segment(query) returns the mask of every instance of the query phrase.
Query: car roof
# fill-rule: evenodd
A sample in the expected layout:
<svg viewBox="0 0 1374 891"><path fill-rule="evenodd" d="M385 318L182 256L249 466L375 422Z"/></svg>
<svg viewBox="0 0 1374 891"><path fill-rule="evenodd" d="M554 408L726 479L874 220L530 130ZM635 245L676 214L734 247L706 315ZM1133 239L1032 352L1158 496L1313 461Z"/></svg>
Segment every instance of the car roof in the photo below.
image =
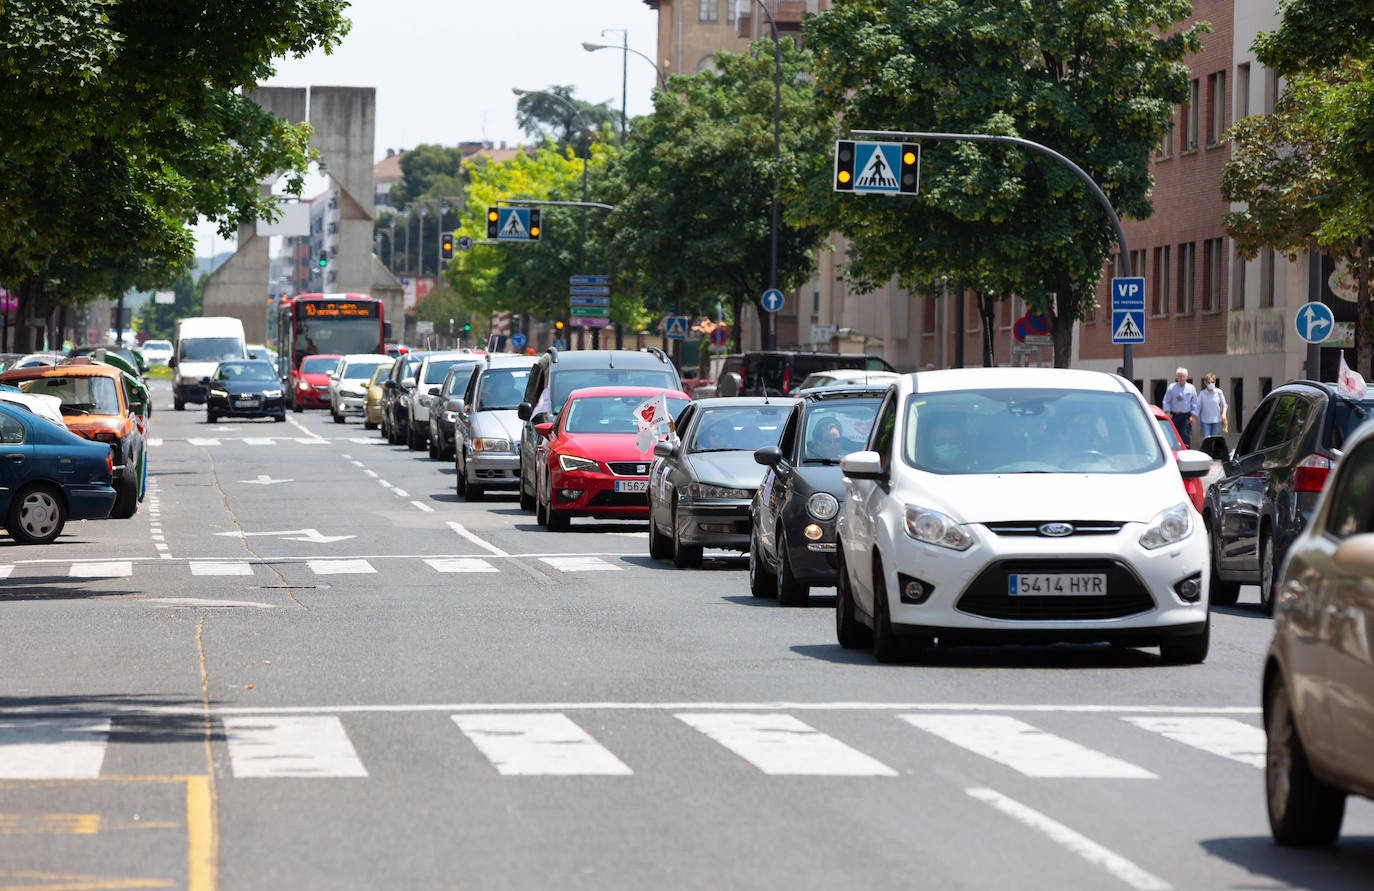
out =
<svg viewBox="0 0 1374 891"><path fill-rule="evenodd" d="M810 388L799 391L794 395L799 399L811 402L850 398L881 398L888 390L888 386L855 386L831 385L822 387Z"/></svg>
<svg viewBox="0 0 1374 891"><path fill-rule="evenodd" d="M898 377L898 385L909 381L913 390L922 393L974 389L1017 389L1040 388L1094 390L1106 392L1135 392L1124 379L1107 372L1079 369L1049 368L1005 368L991 367L936 370L912 373Z"/></svg>
<svg viewBox="0 0 1374 891"><path fill-rule="evenodd" d="M302 361L315 358L330 359L336 359L341 358L341 354L310 354L302 357Z"/></svg>
<svg viewBox="0 0 1374 891"><path fill-rule="evenodd" d="M538 357L513 354L487 354L485 361L485 368L531 368L539 362Z"/></svg>
<svg viewBox="0 0 1374 891"><path fill-rule="evenodd" d="M549 350L544 355L550 358L550 371L560 368L578 369L616 367L643 368L664 367L671 370L672 366L661 353L633 350L582 350L560 351Z"/></svg>
<svg viewBox="0 0 1374 891"><path fill-rule="evenodd" d="M340 357L351 362L356 361L376 360L380 363L390 364L394 362L394 358L383 353L366 353L362 354L345 354Z"/></svg>
<svg viewBox="0 0 1374 891"><path fill-rule="evenodd" d="M637 386L600 386L575 389L569 395L569 399L603 396L642 396L646 398L650 398L661 393L669 397L690 400L690 396L680 390L665 390L664 388Z"/></svg>
<svg viewBox="0 0 1374 891"><path fill-rule="evenodd" d="M422 354L425 359L450 359L469 358L478 361L482 357L469 351L434 351Z"/></svg>
<svg viewBox="0 0 1374 891"><path fill-rule="evenodd" d="M713 397L695 400L695 404L703 408L742 407L758 407L772 405L791 406L798 402L798 398L784 397L742 396L744 397Z"/></svg>
<svg viewBox="0 0 1374 891"><path fill-rule="evenodd" d="M111 365L93 362L88 364L66 364L51 366L35 366L7 371L0 375L2 379L25 380L51 376L99 376L119 378L123 374L121 370Z"/></svg>

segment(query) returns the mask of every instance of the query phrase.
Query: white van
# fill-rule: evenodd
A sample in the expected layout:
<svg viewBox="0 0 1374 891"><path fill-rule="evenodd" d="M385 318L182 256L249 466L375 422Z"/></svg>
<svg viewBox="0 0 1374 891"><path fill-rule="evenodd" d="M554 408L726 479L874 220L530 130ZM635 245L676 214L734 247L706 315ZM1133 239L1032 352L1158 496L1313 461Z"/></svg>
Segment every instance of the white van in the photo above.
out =
<svg viewBox="0 0 1374 891"><path fill-rule="evenodd" d="M168 364L174 369L173 385L174 407L177 411L184 410L186 401L201 404L206 400L206 387L200 382L211 375L220 361L247 358L244 329L240 319L229 317L180 318L176 323L173 355Z"/></svg>

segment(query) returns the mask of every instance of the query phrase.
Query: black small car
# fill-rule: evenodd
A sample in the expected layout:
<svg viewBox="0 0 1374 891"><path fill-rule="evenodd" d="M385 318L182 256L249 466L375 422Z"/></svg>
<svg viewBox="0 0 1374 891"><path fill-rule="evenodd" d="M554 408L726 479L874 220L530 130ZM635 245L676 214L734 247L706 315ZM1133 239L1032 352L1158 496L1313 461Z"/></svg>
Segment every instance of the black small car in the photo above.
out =
<svg viewBox="0 0 1374 891"><path fill-rule="evenodd" d="M432 458L445 461L454 461L455 429L455 411L448 406L451 400L461 400L471 377L484 367L479 361L455 363L449 367L441 384L436 388L432 388L429 409L428 455Z"/></svg>
<svg viewBox="0 0 1374 891"><path fill-rule="evenodd" d="M282 384L274 366L267 361L236 360L220 362L213 375L203 381L207 389L206 410L206 421L213 424L221 417L271 417L278 422L285 422L285 408L282 396Z"/></svg>
<svg viewBox="0 0 1374 891"><path fill-rule="evenodd" d="M1222 437L1209 437L1201 448L1222 464L1220 476L1207 488L1202 515L1212 543L1211 602L1220 605L1235 604L1241 584L1259 584L1261 610L1273 614L1275 581L1292 542L1308 522L1333 464L1339 459L1345 442L1360 424L1374 415L1374 392L1359 401L1339 394L1336 385L1306 380L1291 382L1271 391L1254 411L1232 453Z"/></svg>
<svg viewBox="0 0 1374 891"><path fill-rule="evenodd" d="M382 420L381 435L394 445L406 444L409 432L407 402L408 391L415 386L415 374L425 354L416 350L397 357L390 373L383 383L383 393L381 399Z"/></svg>
<svg viewBox="0 0 1374 891"><path fill-rule="evenodd" d="M844 479L838 463L845 454L863 450L886 387L839 387L803 391L784 427L778 445L756 449L753 459L767 468L762 483L752 502L749 574L751 592L756 597L777 596L782 605L805 605L811 587L830 587L836 584L835 522L844 493Z"/></svg>

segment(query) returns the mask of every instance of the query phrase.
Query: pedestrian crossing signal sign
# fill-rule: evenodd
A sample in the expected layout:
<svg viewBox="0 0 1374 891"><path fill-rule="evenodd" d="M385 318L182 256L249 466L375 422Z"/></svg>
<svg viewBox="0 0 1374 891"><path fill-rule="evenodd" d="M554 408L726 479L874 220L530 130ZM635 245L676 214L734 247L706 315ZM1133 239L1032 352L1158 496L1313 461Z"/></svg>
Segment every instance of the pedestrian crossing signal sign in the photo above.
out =
<svg viewBox="0 0 1374 891"><path fill-rule="evenodd" d="M487 233L488 239L500 241L515 241L520 242L539 241L542 233L541 224L541 214L539 209L516 207L487 207Z"/></svg>
<svg viewBox="0 0 1374 891"><path fill-rule="evenodd" d="M862 194L917 194L919 185L920 147L915 144L841 140L836 143L833 186L834 191L852 192Z"/></svg>

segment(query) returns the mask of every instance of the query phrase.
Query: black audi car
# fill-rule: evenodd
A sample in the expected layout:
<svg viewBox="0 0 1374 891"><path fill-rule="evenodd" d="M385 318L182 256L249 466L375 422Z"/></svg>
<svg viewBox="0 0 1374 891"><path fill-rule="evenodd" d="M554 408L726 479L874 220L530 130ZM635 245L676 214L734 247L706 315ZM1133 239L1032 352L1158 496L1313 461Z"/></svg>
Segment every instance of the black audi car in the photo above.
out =
<svg viewBox="0 0 1374 891"><path fill-rule="evenodd" d="M779 443L755 450L753 459L767 469L750 508L749 574L751 593L758 598L776 596L783 605L805 605L812 587L830 587L836 584L835 523L845 488L839 461L844 455L863 449L886 387L840 387L804 390L784 425Z"/></svg>
<svg viewBox="0 0 1374 891"><path fill-rule="evenodd" d="M213 423L224 417L271 417L278 422L286 421L281 381L274 366L266 361L244 360L220 362L213 375L203 380L207 390L206 409L206 422Z"/></svg>

